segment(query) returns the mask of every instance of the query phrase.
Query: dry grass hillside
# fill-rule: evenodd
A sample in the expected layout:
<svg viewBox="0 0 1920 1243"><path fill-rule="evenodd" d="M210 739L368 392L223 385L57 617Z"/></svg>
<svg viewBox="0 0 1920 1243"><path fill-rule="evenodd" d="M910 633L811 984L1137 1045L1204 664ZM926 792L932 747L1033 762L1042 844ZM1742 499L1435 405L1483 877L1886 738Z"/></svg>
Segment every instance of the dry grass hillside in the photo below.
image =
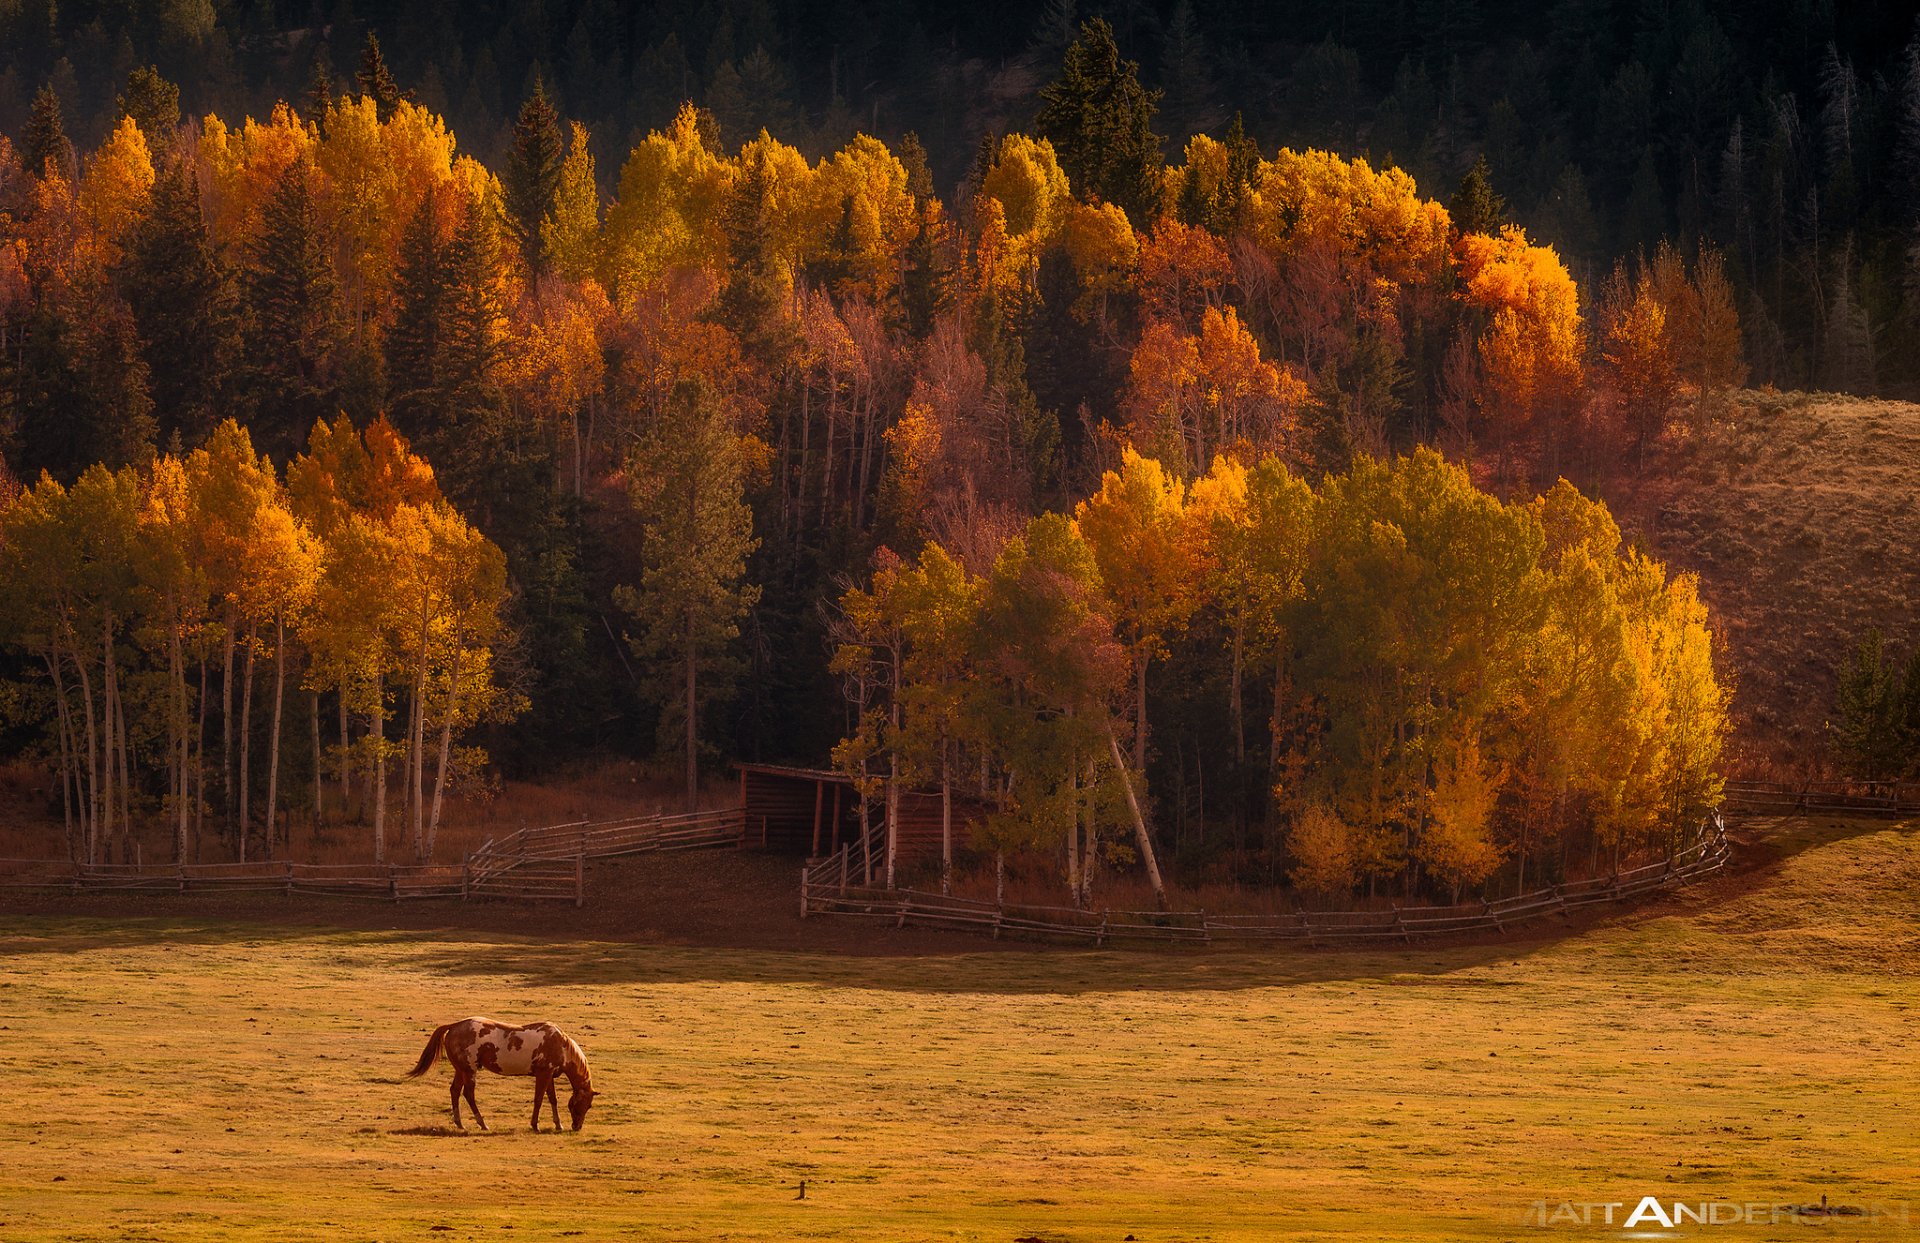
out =
<svg viewBox="0 0 1920 1243"><path fill-rule="evenodd" d="M1623 526L1672 567L1697 572L1736 687L1733 768L1750 774L1819 769L1829 764L1826 736L1840 661L1866 627L1877 624L1900 651L1919 634L1912 605L1920 596L1920 557L1915 557L1916 494L1920 492L1920 404L1819 394L1747 392L1707 418L1628 489L1611 489Z"/></svg>

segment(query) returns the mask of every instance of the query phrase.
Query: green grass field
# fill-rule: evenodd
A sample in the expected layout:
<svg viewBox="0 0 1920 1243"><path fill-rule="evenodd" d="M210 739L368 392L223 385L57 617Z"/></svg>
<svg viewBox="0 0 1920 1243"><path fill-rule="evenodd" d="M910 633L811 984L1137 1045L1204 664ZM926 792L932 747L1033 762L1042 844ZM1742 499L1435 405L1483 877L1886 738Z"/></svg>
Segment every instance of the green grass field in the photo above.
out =
<svg viewBox="0 0 1920 1243"><path fill-rule="evenodd" d="M1910 825L1824 823L1774 826L1778 863L1567 938L1362 953L1184 954L1037 952L860 958L583 942L552 944L482 934L319 930L160 916L130 923L0 914L0 1239L956 1239L960 1240L1409 1239L1596 1237L1606 1232L1526 1226L1534 1200L1724 1199L1867 1204L1920 1198L1912 1040L1920 994L1920 837ZM471 1013L561 1022L592 1055L600 1099L582 1134L529 1133L530 1081L483 1076L478 1090L494 1134L449 1133L444 1062L424 1082L403 1079L434 1024ZM1832 1238L1905 1238L1917 1233L1886 1221L1826 1226ZM1807 1237L1808 1226L1695 1229L1695 1238Z"/></svg>

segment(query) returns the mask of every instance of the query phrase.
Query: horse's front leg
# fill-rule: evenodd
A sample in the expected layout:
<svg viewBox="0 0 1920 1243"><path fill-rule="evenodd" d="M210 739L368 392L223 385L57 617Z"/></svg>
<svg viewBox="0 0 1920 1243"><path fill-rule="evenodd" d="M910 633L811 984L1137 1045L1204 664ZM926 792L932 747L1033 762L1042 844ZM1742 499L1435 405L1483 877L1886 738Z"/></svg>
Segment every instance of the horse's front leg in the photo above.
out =
<svg viewBox="0 0 1920 1243"><path fill-rule="evenodd" d="M531 1128L536 1132L540 1131L539 1120L540 1110L545 1096L551 1088L551 1079L547 1076L536 1073Z"/></svg>
<svg viewBox="0 0 1920 1243"><path fill-rule="evenodd" d="M475 1085L478 1075L470 1074L465 1077L464 1095L475 1120L483 1131L490 1129L485 1122L477 1103L475 1096Z"/></svg>
<svg viewBox="0 0 1920 1243"><path fill-rule="evenodd" d="M555 1091L555 1078L549 1074L546 1079L546 1098L551 1108L553 1124L556 1131L561 1130L561 1124L558 1116L557 1099Z"/></svg>

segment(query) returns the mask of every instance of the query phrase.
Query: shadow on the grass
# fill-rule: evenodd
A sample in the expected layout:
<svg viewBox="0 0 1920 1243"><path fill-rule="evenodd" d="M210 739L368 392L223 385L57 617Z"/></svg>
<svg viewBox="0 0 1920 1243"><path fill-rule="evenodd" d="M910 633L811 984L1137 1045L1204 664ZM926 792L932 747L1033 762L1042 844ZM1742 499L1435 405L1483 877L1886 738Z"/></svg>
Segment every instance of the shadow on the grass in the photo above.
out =
<svg viewBox="0 0 1920 1243"><path fill-rule="evenodd" d="M1505 939L1321 949L1292 946L1202 950L1061 948L1008 955L983 938L979 950L952 948L895 955L633 943L545 929L529 936L462 927L375 930L263 923L236 916L104 918L49 915L0 915L0 955L82 952L158 942L197 945L255 944L323 947L350 963L358 949L417 970L453 977L508 977L525 986L641 986L707 983L764 983L938 994L1080 994L1130 991L1228 991L1248 988L1358 981L1495 987L1499 981L1471 978L1475 969L1527 959L1595 926L1628 926L1672 912L1661 899L1609 911L1567 924L1548 919L1516 929ZM1806 850L1886 829L1912 835L1920 822L1821 818L1747 822L1738 832L1744 857L1728 875L1698 892L1711 907L1772 883L1785 860Z"/></svg>

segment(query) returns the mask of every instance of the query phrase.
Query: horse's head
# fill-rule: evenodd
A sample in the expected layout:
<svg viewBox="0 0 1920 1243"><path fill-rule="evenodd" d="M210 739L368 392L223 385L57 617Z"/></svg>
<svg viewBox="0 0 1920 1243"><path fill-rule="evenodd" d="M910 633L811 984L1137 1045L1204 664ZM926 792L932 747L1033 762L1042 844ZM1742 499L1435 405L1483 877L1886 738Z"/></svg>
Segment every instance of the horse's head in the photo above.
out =
<svg viewBox="0 0 1920 1243"><path fill-rule="evenodd" d="M578 1132L583 1128L585 1116L592 1104L595 1094L592 1088L588 1086L576 1087L571 1095L568 1104L573 1131Z"/></svg>

